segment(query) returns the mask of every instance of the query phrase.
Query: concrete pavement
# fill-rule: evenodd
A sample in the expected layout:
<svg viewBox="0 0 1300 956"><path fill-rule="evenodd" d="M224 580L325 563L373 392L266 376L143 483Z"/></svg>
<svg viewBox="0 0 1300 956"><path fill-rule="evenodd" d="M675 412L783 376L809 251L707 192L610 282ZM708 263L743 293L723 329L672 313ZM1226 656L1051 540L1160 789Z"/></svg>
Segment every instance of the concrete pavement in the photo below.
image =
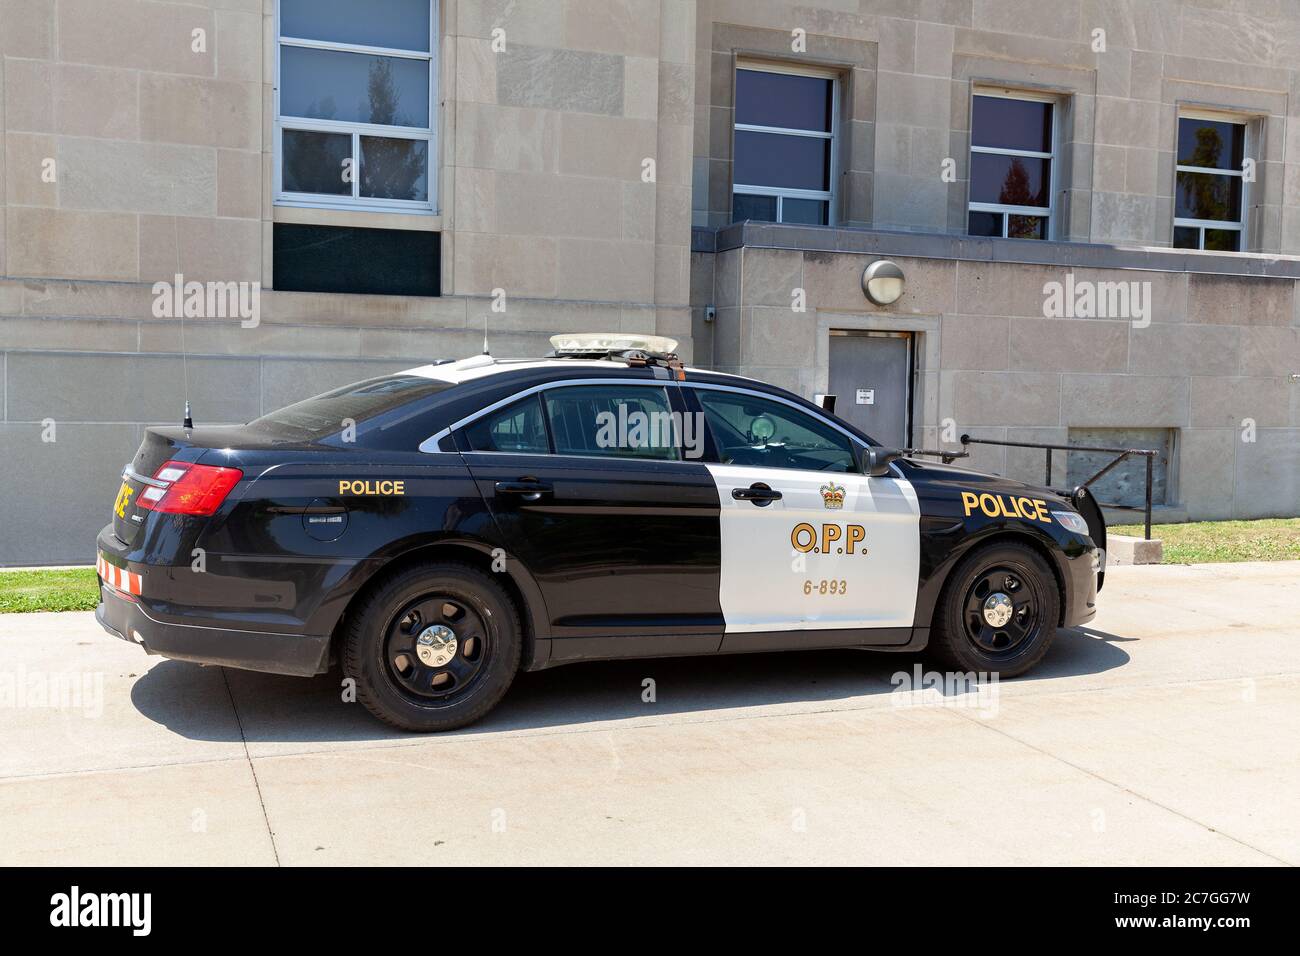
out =
<svg viewBox="0 0 1300 956"><path fill-rule="evenodd" d="M455 734L424 738L391 731L340 698L338 675L308 680L206 668L154 658L101 632L89 613L0 616L0 864L881 863L1272 865L1300 863L1300 624L1300 562L1266 564L1128 567L1111 570L1094 624L1062 633L1043 666L1025 678L1000 683L991 697L955 696L930 700L894 693L893 674L913 669L911 657L845 651L582 665L524 676L488 720ZM643 701L644 680L654 680L654 702Z"/></svg>

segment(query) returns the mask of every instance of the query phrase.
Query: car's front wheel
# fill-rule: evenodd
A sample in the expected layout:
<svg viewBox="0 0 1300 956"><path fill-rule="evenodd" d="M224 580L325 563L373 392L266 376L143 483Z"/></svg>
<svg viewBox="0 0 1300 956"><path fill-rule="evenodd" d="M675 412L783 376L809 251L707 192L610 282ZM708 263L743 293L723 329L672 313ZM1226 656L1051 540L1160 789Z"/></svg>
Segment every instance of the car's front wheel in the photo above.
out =
<svg viewBox="0 0 1300 956"><path fill-rule="evenodd" d="M1029 670L1044 657L1055 635L1060 609L1060 598L1055 577L1043 558L1032 547L1008 543L985 546L965 557L951 573L941 595L930 634L929 654L938 662L963 671L978 671L1012 678Z"/></svg>
<svg viewBox="0 0 1300 956"><path fill-rule="evenodd" d="M474 722L491 710L506 693L518 668L521 651L519 614L506 590L486 573L460 563L429 563L410 567L380 582L351 614L343 638L343 675L356 681L357 699L378 718L401 729L423 732L450 730Z"/></svg>

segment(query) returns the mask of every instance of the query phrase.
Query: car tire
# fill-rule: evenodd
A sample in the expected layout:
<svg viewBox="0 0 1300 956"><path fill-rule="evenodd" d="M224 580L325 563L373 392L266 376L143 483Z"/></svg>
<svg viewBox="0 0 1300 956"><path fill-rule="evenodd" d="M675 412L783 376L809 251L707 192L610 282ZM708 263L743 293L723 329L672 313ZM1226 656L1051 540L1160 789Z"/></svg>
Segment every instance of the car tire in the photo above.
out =
<svg viewBox="0 0 1300 956"><path fill-rule="evenodd" d="M522 640L519 613L507 591L487 574L466 564L443 562L418 564L389 576L366 594L349 618L343 634L342 663L344 676L355 680L357 699L377 718L397 728L417 732L447 731L473 723L493 709L509 688L519 667Z"/></svg>
<svg viewBox="0 0 1300 956"><path fill-rule="evenodd" d="M1027 672L1043 658L1055 637L1060 611L1060 596L1055 576L1041 555L1029 546L1011 543L996 543L981 547L965 557L948 576L935 611L927 654L934 662L964 672L996 673L1001 677L1013 677Z"/></svg>

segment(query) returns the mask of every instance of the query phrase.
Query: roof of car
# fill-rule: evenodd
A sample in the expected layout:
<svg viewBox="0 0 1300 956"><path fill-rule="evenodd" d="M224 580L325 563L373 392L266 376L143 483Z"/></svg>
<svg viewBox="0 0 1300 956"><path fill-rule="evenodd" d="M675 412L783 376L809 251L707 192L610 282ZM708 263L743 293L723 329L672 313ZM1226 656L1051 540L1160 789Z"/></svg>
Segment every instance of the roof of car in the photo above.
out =
<svg viewBox="0 0 1300 956"><path fill-rule="evenodd" d="M632 368L627 364L617 359L545 358L518 358L496 359L486 354L452 362L436 363L408 369L403 373L458 384L510 372L547 369L580 369L615 372ZM696 375L711 378L717 376L745 381L753 381L740 376L688 367L683 370L687 376Z"/></svg>

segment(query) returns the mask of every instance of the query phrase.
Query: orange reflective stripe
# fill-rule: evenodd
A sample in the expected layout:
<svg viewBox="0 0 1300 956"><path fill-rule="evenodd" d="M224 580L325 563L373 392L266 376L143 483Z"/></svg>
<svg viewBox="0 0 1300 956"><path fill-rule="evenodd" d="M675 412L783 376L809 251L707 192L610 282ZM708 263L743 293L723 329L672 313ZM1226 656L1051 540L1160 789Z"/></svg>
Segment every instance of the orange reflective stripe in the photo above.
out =
<svg viewBox="0 0 1300 956"><path fill-rule="evenodd" d="M143 578L141 574L117 567L101 555L97 557L96 566L97 572L105 584L123 593L141 596L143 588Z"/></svg>

